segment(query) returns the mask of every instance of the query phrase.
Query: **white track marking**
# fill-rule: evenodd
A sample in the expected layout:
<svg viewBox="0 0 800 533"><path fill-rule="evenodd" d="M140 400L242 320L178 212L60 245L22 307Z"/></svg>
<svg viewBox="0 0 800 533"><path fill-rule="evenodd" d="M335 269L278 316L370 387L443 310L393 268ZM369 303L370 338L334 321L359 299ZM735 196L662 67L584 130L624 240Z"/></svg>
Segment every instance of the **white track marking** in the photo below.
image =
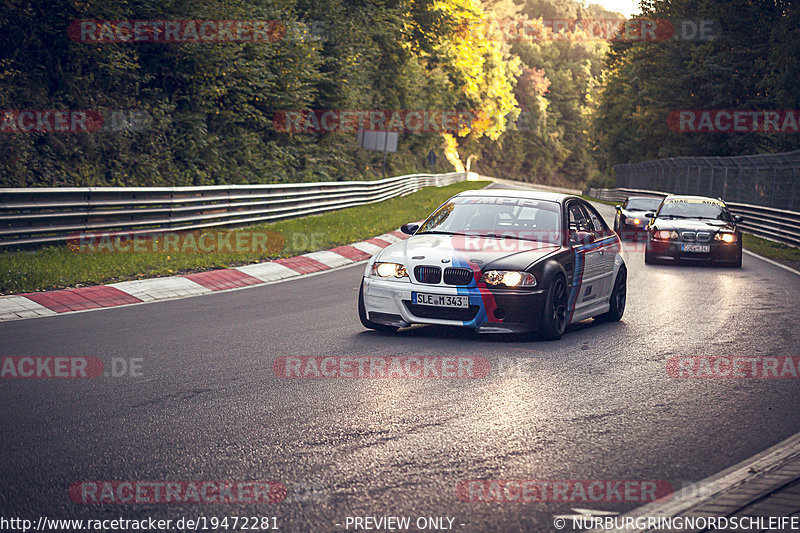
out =
<svg viewBox="0 0 800 533"><path fill-rule="evenodd" d="M743 252L748 255L758 258L766 262L778 267L795 274L800 276L800 271L794 269L788 266L773 260L767 258L746 249L743 249Z"/></svg>
<svg viewBox="0 0 800 533"><path fill-rule="evenodd" d="M281 264L272 262L265 262L237 267L236 270L256 278L262 281L267 282L298 276L299 273Z"/></svg>
<svg viewBox="0 0 800 533"><path fill-rule="evenodd" d="M13 320L20 318L34 318L32 317L55 315L57 313L23 296L12 295L0 297L0 321Z"/></svg>
<svg viewBox="0 0 800 533"><path fill-rule="evenodd" d="M337 253L326 250L325 251L321 251L304 254L300 257L307 257L317 261L331 268L346 265L351 263L354 261Z"/></svg>
<svg viewBox="0 0 800 533"><path fill-rule="evenodd" d="M213 292L209 289L186 278L178 276L173 277L138 280L117 283L109 285L135 297L145 302L164 299L179 298Z"/></svg>

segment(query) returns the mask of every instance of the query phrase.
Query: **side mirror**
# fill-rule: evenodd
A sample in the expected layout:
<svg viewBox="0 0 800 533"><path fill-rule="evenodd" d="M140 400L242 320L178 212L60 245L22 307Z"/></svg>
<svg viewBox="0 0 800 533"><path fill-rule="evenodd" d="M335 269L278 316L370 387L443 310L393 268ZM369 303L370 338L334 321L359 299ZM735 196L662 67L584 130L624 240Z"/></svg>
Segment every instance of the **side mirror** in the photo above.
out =
<svg viewBox="0 0 800 533"><path fill-rule="evenodd" d="M410 235L414 235L419 228L419 224L413 223L408 223L403 225L402 225L400 229L403 233Z"/></svg>
<svg viewBox="0 0 800 533"><path fill-rule="evenodd" d="M655 217L655 213L653 212L649 212L644 214L645 218L652 219L656 218Z"/></svg>
<svg viewBox="0 0 800 533"><path fill-rule="evenodd" d="M739 223L743 221L745 219L740 215L733 215L733 219L735 223Z"/></svg>
<svg viewBox="0 0 800 533"><path fill-rule="evenodd" d="M595 237L592 233L584 231L575 231L572 235L571 239L573 243L584 244L589 244L595 241Z"/></svg>
<svg viewBox="0 0 800 533"><path fill-rule="evenodd" d="M616 205L615 208L617 211L621 211L622 207L621 205Z"/></svg>

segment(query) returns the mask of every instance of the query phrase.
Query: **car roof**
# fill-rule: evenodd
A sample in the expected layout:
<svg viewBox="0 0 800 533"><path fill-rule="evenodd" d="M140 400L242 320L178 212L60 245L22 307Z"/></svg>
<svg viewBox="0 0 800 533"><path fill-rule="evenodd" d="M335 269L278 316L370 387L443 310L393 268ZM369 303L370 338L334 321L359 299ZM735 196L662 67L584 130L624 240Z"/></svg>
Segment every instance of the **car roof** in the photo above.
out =
<svg viewBox="0 0 800 533"><path fill-rule="evenodd" d="M510 189L475 189L461 192L454 196L459 197L469 196L480 197L508 197L534 199L551 201L560 203L571 198L579 198L574 195L552 192L532 190Z"/></svg>
<svg viewBox="0 0 800 533"><path fill-rule="evenodd" d="M664 197L644 196L630 196L626 198L628 199L626 200L652 200L661 201Z"/></svg>

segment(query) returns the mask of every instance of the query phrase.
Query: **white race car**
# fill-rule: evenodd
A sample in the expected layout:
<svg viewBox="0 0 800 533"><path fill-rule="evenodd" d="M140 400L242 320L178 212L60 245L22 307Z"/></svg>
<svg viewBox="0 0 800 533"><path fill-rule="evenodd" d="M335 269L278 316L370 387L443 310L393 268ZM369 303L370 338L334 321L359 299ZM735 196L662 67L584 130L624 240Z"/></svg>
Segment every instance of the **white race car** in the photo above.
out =
<svg viewBox="0 0 800 533"><path fill-rule="evenodd" d="M422 225L406 224L401 229L413 237L387 247L368 260L359 294L358 310L361 322L367 328L383 331L392 331L415 324L434 324L467 327L482 332L538 332L547 339L559 339L568 325L590 317L614 322L622 317L626 301L626 268L621 255L620 240L591 205L579 197L561 194L518 190L484 189L463 192L447 200Z"/></svg>

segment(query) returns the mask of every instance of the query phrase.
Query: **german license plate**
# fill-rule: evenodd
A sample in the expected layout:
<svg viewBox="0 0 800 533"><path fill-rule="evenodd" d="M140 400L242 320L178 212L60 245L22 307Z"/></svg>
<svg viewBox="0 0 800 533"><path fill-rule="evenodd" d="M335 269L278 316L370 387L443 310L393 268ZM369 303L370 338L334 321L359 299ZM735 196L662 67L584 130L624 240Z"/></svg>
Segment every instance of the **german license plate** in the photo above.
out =
<svg viewBox="0 0 800 533"><path fill-rule="evenodd" d="M681 251L685 252L702 253L710 253L710 245L692 244L682 244Z"/></svg>
<svg viewBox="0 0 800 533"><path fill-rule="evenodd" d="M412 303L416 304L441 307L458 308L467 308L469 305L468 296L454 295L441 295L412 292Z"/></svg>

